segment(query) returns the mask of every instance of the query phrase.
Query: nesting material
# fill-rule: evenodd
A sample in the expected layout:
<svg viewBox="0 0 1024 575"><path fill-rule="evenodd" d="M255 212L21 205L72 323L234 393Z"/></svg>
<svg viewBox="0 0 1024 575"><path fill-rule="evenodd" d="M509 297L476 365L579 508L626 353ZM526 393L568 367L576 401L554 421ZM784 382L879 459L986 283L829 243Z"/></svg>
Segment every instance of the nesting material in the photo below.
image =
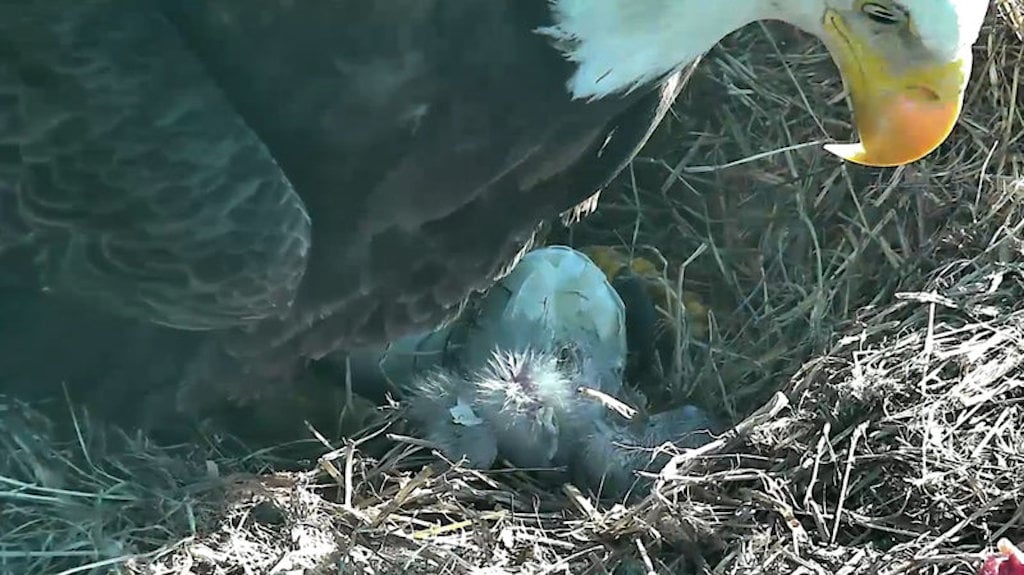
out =
<svg viewBox="0 0 1024 575"><path fill-rule="evenodd" d="M817 149L826 140L846 141L853 132L837 74L820 44L782 26L754 25L734 35L707 57L696 80L638 161L604 194L598 211L568 233L555 232L548 240L575 245L620 244L656 260L676 294L694 293L708 311L695 335L679 300L662 311L682 328L666 370L669 389L647 395L667 407L702 397L737 427L701 448L670 453L650 496L632 505L598 504L571 487L543 488L522 472L480 472L449 465L404 432L389 409L358 438L321 445L315 462L282 462L273 451L247 453L222 438L205 438L191 448L160 448L136 437L120 437L64 405L43 415L6 400L0 424L0 573L296 573L695 573L738 574L976 573L999 539L1024 540L1024 435L1024 203L1020 79L1024 7L1015 0L998 0L982 37L964 117L948 142L921 163L891 171L843 165Z"/></svg>

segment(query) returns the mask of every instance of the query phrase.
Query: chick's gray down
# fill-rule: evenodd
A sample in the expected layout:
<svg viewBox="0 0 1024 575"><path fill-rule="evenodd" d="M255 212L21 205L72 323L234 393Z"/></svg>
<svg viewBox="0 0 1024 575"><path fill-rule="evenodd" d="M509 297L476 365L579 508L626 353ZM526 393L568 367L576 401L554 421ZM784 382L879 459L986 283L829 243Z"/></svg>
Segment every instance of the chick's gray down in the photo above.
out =
<svg viewBox="0 0 1024 575"><path fill-rule="evenodd" d="M471 387L453 373L439 370L426 373L416 378L410 391L409 418L419 423L423 429L425 438L432 443L453 461L464 459L471 468L486 469L492 466L498 455L498 441L491 429L473 410L474 399Z"/></svg>
<svg viewBox="0 0 1024 575"><path fill-rule="evenodd" d="M407 402L409 417L429 440L451 459L465 458L471 467L489 468L497 456L523 469L565 468L567 476L544 474L550 478L572 479L599 494L614 498L646 492L651 482L638 477L637 471L656 470L667 461L667 451L655 451L666 443L681 448L704 445L720 427L698 407L686 406L652 415L641 409L630 420L610 407L615 399L646 407L646 400L624 385L626 312L622 301L599 268L583 254L563 246L552 246L528 252L510 273L450 325L436 331L404 339L380 356L359 362L365 367L377 362Z"/></svg>
<svg viewBox="0 0 1024 575"><path fill-rule="evenodd" d="M408 393L411 417L431 436L443 437L453 427L481 429L495 438L500 455L519 467L540 468L564 465L577 448L585 422L600 416L600 406L583 399L577 389L587 386L610 394L619 393L626 356L625 323L623 303L600 270L585 255L565 246L551 246L528 252L511 271L446 328L400 341L382 357L384 373ZM425 407L442 403L460 406L441 418L424 418ZM460 446L441 442L442 450L458 458ZM433 384L440 376L447 386Z"/></svg>
<svg viewBox="0 0 1024 575"><path fill-rule="evenodd" d="M678 450L696 448L710 441L725 428L704 410L692 405L686 405L651 415L641 408L629 419L607 410L599 417L591 420L582 440L582 448L575 453L572 462L575 480L590 488L596 494L617 499L627 496L642 496L648 493L653 483L650 477L639 473L657 474ZM636 397L636 403L645 408L643 397Z"/></svg>

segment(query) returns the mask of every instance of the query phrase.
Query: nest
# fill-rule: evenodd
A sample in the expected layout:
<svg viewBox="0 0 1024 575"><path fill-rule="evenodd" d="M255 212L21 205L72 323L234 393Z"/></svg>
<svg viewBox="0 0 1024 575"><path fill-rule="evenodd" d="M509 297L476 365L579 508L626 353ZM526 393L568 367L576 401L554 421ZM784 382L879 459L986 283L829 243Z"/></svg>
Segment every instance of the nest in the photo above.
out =
<svg viewBox="0 0 1024 575"><path fill-rule="evenodd" d="M817 42L783 25L753 25L733 35L706 57L689 88L637 161L602 196L600 210L569 230L554 229L547 241L576 245L611 244L656 261L676 297L662 312L681 327L659 403L690 401L714 408L736 427L702 449L674 453L650 496L630 505L592 501L568 484L555 490L519 470L469 471L402 433L399 406L386 406L361 433L334 441L311 427L308 442L253 452L226 436L208 435L182 446L160 445L97 421L72 403L44 414L13 399L0 400L0 572L21 573L575 573L973 573L998 537L1024 540L1024 418L1024 147L1019 75L1024 54L1024 4L1001 0L983 32L964 116L951 139L925 160L899 169L868 169L837 162L818 149L828 137L844 139L853 133L840 81L826 52Z"/></svg>

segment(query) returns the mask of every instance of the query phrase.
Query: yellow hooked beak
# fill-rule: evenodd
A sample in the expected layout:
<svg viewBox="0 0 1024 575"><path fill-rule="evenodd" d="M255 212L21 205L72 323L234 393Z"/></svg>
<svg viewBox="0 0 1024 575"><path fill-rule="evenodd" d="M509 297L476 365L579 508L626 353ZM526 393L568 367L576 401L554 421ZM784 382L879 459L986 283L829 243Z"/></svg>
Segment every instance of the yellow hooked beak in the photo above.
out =
<svg viewBox="0 0 1024 575"><path fill-rule="evenodd" d="M937 148L950 134L960 114L972 62L969 50L960 58L952 62L916 66L901 66L899 73L894 73L892 62L869 39L855 36L837 13L830 12L825 17L826 42L848 88L852 102L855 123L861 143L825 145L826 150L854 163L881 167L898 166L918 160Z"/></svg>

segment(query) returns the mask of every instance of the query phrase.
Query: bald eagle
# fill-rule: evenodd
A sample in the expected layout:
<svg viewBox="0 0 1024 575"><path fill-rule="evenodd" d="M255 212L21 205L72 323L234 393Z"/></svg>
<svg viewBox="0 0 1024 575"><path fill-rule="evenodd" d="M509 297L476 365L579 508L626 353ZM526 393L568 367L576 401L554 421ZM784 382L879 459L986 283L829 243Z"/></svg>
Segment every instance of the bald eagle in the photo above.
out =
<svg viewBox="0 0 1024 575"><path fill-rule="evenodd" d="M0 287L6 304L24 317L31 305L64 310L34 327L56 342L78 317L112 317L194 334L204 342L188 374L195 381L237 381L240 388L290 378L302 361L342 349L373 345L433 327L451 315L469 294L493 284L528 246L539 222L586 206L637 154L680 92L694 63L724 36L756 20L783 20L820 38L829 49L849 90L861 143L830 145L828 150L852 162L878 166L904 165L929 153L948 136L960 112L976 40L989 3L982 0L10 0L0 3ZM24 339L27 326L0 320L0 342ZM0 346L0 368L26 355Z"/></svg>

